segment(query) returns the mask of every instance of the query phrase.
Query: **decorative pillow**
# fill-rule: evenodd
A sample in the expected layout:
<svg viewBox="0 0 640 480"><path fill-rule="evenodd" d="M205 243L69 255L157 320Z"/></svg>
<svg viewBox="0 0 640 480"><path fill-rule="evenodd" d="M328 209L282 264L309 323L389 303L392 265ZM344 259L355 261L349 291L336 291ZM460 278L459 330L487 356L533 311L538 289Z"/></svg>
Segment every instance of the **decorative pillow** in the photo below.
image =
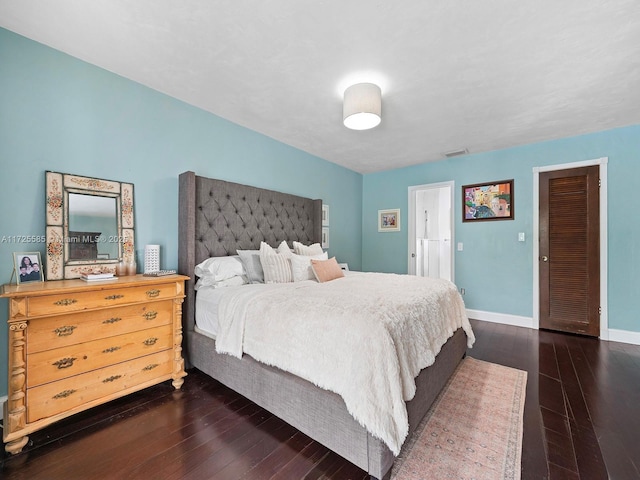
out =
<svg viewBox="0 0 640 480"><path fill-rule="evenodd" d="M244 267L249 283L264 283L264 275L259 253L259 250L236 250Z"/></svg>
<svg viewBox="0 0 640 480"><path fill-rule="evenodd" d="M305 256L293 254L289 257L291 263L291 267L293 280L295 282L307 280L317 280L311 267L311 259L324 260L328 260L328 254L324 251L322 255L310 256Z"/></svg>
<svg viewBox="0 0 640 480"><path fill-rule="evenodd" d="M330 259L325 261L311 259L311 265L316 278L320 283L330 281L339 278L344 277L344 273L334 257Z"/></svg>
<svg viewBox="0 0 640 480"><path fill-rule="evenodd" d="M279 245L277 249L277 253L284 255L287 257L289 257L295 253L291 250L286 241L282 241Z"/></svg>
<svg viewBox="0 0 640 480"><path fill-rule="evenodd" d="M246 275L235 276L233 277L218 281L215 281L211 275L206 275L199 278L194 288L196 291L202 287L209 287L218 288L232 286L238 286L243 285L249 283Z"/></svg>
<svg viewBox="0 0 640 480"><path fill-rule="evenodd" d="M287 254L279 254L270 246L262 241L260 249L260 260L264 274L264 283L287 283L293 281L291 268L289 259Z"/></svg>
<svg viewBox="0 0 640 480"><path fill-rule="evenodd" d="M229 256L225 257L212 257L207 259L196 266L194 270L195 275L199 277L209 276L212 277L211 281L219 281L245 274L245 270L239 256Z"/></svg>
<svg viewBox="0 0 640 480"><path fill-rule="evenodd" d="M295 241L294 240L293 245L295 254L308 256L321 255L323 252L321 245L317 243L307 246L299 242Z"/></svg>

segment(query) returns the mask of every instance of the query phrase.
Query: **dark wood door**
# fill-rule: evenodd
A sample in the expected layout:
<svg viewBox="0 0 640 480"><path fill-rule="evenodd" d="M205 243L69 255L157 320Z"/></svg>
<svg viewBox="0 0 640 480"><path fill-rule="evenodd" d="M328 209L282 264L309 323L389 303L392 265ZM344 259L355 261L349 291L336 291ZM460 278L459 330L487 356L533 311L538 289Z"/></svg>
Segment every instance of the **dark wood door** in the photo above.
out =
<svg viewBox="0 0 640 480"><path fill-rule="evenodd" d="M539 177L540 208L539 213L540 236L539 240L540 318L540 328L556 330L599 337L600 325L599 191L599 165L579 168L541 173Z"/></svg>

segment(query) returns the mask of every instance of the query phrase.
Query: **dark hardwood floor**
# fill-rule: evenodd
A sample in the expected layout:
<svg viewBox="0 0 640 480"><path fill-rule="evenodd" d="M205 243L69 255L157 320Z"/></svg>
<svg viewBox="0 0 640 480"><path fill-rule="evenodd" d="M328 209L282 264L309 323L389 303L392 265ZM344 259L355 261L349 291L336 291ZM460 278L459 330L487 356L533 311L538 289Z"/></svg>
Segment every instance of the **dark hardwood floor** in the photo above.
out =
<svg viewBox="0 0 640 480"><path fill-rule="evenodd" d="M116 479L365 479L365 473L265 411L196 370L191 370L181 391L174 391L169 382L145 390L69 418L32 435L23 453L15 456L3 456L0 478L37 480ZM472 321L477 341L469 356L525 370L529 373L525 403L522 479L640 479L640 347L564 334Z"/></svg>

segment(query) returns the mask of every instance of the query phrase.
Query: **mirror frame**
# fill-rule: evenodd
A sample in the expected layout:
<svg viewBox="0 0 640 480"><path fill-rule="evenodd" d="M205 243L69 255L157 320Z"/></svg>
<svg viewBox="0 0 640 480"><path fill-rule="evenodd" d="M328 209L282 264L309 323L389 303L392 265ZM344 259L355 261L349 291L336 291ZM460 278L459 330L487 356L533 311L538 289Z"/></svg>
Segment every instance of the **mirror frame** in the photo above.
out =
<svg viewBox="0 0 640 480"><path fill-rule="evenodd" d="M91 259L69 260L69 193L75 193L115 198L116 204L117 238L110 238L106 240L118 242L119 257L126 262L133 262L135 258L134 201L134 184L50 171L46 171L46 280L54 280L78 278L85 273L114 272L120 259Z"/></svg>

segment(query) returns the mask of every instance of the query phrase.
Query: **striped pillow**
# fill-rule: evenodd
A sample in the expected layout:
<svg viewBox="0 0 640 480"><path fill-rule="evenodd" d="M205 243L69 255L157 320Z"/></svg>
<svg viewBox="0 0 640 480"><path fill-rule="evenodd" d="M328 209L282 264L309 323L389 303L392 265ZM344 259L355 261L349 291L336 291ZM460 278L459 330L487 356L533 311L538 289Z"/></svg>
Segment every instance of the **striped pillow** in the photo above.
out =
<svg viewBox="0 0 640 480"><path fill-rule="evenodd" d="M293 280L290 262L287 255L279 254L270 246L264 242L262 242L260 248L260 259L264 273L265 283L285 283L292 282Z"/></svg>

